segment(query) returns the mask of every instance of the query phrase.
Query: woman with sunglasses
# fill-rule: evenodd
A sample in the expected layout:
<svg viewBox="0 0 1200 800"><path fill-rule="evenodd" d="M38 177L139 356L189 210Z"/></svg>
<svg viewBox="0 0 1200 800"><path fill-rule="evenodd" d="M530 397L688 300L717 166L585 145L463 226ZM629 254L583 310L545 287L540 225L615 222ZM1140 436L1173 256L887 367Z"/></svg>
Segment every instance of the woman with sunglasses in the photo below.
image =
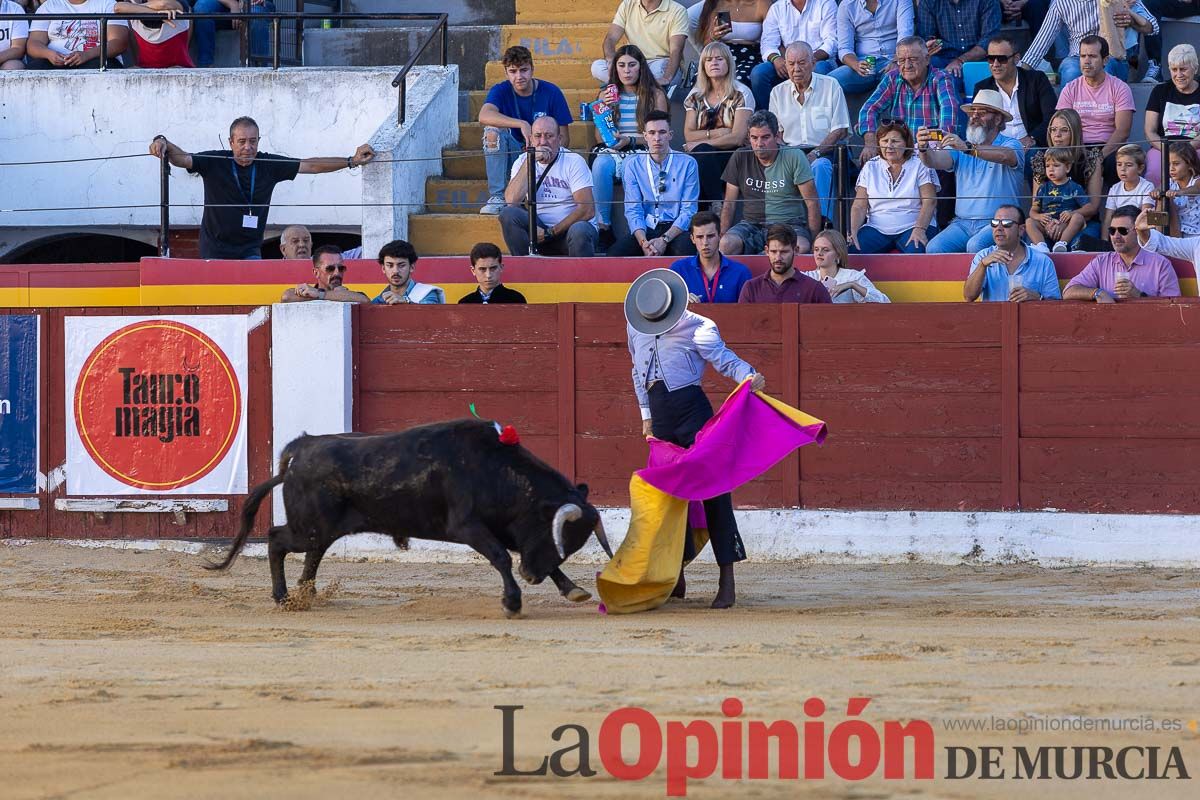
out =
<svg viewBox="0 0 1200 800"><path fill-rule="evenodd" d="M748 86L752 69L762 62L760 42L763 21L774 0L753 0L742 4L734 0L705 0L688 8L688 16L691 24L693 41L699 49L712 42L719 41L728 46L734 58L736 79Z"/></svg>
<svg viewBox="0 0 1200 800"><path fill-rule="evenodd" d="M877 130L877 140L880 153L865 164L859 176L851 212L850 229L851 253L885 253L895 249L905 253L923 253L928 242L937 232L934 219L939 181L936 172L925 165L915 153L913 134L904 122L888 122Z"/></svg>
<svg viewBox="0 0 1200 800"><path fill-rule="evenodd" d="M890 299L873 285L864 270L850 269L848 265L848 249L846 239L837 230L827 229L817 234L812 243L812 253L816 269L802 273L821 283L828 291L833 303L890 303Z"/></svg>
<svg viewBox="0 0 1200 800"><path fill-rule="evenodd" d="M633 45L625 45L617 50L610 64L609 84L601 89L598 98L613 110L613 123L619 138L613 147L606 147L598 129L595 134L598 143L592 163L593 191L600 237L611 236L613 210L614 184L621 181L625 156L633 151L646 149L641 133L647 115L653 110L666 111L668 106L667 97L657 83L641 50ZM609 86L615 86L617 90L614 97Z"/></svg>
<svg viewBox="0 0 1200 800"><path fill-rule="evenodd" d="M724 197L724 185L721 177L733 152L745 143L749 119L755 108L755 102L749 88L734 78L734 59L728 47L720 42L711 42L702 49L699 59L701 65L695 88L685 99L684 150L695 157L699 166L701 208Z"/></svg>
<svg viewBox="0 0 1200 800"><path fill-rule="evenodd" d="M1084 147L1081 117L1075 110L1069 108L1056 111L1051 117L1047 129L1047 140L1050 148L1068 148L1077 155L1069 177L1086 189L1089 197L1088 202L1075 212L1089 220L1081 236L1079 247L1083 249L1097 249L1100 231L1097 215L1105 196L1103 189L1103 158L1100 147ZM1031 195L1036 196L1042 184L1047 181L1045 169L1045 151L1040 150L1031 156L1029 160L1033 183Z"/></svg>

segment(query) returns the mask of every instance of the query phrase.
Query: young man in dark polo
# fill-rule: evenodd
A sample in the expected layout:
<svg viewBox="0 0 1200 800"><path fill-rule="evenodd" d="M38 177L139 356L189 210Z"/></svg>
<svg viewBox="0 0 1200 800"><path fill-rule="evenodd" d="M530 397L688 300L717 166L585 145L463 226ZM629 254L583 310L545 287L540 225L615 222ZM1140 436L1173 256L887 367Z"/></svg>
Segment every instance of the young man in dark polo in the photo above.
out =
<svg viewBox="0 0 1200 800"><path fill-rule="evenodd" d="M526 304L526 299L521 293L504 286L501 281L503 269L501 250L494 244L487 241L475 245L470 252L471 270L478 284L478 289L459 299L458 304L488 304L505 303Z"/></svg>

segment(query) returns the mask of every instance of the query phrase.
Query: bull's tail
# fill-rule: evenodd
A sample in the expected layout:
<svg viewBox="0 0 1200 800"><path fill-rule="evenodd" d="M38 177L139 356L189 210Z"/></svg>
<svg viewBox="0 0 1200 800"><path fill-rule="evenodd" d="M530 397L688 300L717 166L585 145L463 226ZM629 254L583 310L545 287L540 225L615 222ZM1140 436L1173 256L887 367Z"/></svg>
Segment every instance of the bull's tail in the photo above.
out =
<svg viewBox="0 0 1200 800"><path fill-rule="evenodd" d="M291 460L290 448L284 448L278 474L253 488L247 496L242 508L240 530L233 541L223 562L210 562L203 565L207 570L224 570L231 566L241 551L254 525L255 518L261 502L269 496L274 487L284 482L287 470Z"/></svg>

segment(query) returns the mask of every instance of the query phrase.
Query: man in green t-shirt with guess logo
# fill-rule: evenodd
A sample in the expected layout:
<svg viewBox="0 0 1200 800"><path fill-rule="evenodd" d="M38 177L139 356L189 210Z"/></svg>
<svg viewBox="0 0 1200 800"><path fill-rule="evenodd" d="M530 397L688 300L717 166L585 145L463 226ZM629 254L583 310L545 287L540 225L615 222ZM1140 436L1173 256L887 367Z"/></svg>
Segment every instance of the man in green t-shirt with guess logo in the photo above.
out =
<svg viewBox="0 0 1200 800"><path fill-rule="evenodd" d="M762 253L765 245L767 227L776 224L787 224L794 228L797 238L797 253L810 252L813 233L821 229L821 213L813 176L807 156L801 149L783 147L782 130L774 113L760 109L751 116L748 128L749 147L740 149L733 154L721 177L726 185L721 215L721 252L729 255ZM733 225L734 213L740 202L743 220Z"/></svg>

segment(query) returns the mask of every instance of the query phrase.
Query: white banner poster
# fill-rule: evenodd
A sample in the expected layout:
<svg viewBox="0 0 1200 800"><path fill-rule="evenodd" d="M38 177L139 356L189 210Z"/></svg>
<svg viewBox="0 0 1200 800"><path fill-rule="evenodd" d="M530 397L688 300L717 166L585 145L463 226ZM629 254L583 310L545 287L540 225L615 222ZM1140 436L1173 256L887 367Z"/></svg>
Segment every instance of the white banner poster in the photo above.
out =
<svg viewBox="0 0 1200 800"><path fill-rule="evenodd" d="M71 496L244 494L247 490L246 398L248 321L241 315L192 315L151 317L65 317L67 493Z"/></svg>

